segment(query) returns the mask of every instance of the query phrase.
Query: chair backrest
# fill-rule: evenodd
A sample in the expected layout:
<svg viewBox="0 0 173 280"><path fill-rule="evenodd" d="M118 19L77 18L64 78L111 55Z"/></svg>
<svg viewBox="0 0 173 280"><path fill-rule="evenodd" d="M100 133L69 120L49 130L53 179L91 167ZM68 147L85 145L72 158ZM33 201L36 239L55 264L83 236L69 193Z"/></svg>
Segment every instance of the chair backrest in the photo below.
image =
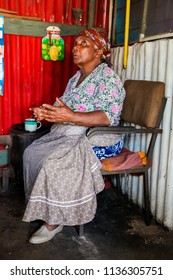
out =
<svg viewBox="0 0 173 280"><path fill-rule="evenodd" d="M162 82L153 81L139 80L125 80L124 87L126 91L126 96L124 101L122 113L121 117L123 121L136 124L145 127L150 128L156 127L161 124L158 122L158 118L163 102L165 88L165 84Z"/></svg>

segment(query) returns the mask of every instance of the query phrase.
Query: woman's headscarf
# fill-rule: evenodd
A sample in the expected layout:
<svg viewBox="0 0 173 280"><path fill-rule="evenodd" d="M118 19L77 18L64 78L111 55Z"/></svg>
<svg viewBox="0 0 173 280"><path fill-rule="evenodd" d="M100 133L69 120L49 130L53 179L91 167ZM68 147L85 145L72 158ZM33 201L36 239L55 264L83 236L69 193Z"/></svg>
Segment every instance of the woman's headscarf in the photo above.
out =
<svg viewBox="0 0 173 280"><path fill-rule="evenodd" d="M106 54L110 53L110 44L107 37L105 32L101 31L98 30L94 28L89 28L91 29L84 30L80 32L78 36L83 36L81 35L89 37L98 48L102 50L104 55L108 55Z"/></svg>
<svg viewBox="0 0 173 280"><path fill-rule="evenodd" d="M89 28L91 29L87 29L80 32L78 36L85 36L91 39L93 42L98 48L98 49L102 50L103 54L103 58L107 64L111 67L112 65L109 60L110 56L110 43L107 37L105 32L104 31L100 31L94 28Z"/></svg>

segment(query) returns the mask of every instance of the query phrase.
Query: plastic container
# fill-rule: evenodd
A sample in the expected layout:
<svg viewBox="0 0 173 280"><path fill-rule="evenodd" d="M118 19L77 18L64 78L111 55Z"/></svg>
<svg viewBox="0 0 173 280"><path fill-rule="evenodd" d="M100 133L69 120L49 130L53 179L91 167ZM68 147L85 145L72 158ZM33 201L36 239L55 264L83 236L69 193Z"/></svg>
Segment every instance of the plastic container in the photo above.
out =
<svg viewBox="0 0 173 280"><path fill-rule="evenodd" d="M42 58L45 60L59 61L63 61L64 59L64 41L60 36L60 30L58 27L54 26L49 26L46 30L47 33L45 37L42 38Z"/></svg>

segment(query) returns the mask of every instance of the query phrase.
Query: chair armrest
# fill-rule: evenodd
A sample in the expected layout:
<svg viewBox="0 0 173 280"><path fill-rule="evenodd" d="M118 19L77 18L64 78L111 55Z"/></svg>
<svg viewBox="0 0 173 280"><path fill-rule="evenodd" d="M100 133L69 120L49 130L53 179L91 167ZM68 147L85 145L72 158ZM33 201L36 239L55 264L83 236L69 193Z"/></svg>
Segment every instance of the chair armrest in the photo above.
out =
<svg viewBox="0 0 173 280"><path fill-rule="evenodd" d="M134 133L152 133L156 134L158 133L162 133L162 129L158 128L137 128L133 126L121 126L115 127L101 126L99 127L92 127L87 130L86 135L89 139L90 138L95 135L106 134L114 134L112 133L118 134L122 134L129 133L133 134Z"/></svg>

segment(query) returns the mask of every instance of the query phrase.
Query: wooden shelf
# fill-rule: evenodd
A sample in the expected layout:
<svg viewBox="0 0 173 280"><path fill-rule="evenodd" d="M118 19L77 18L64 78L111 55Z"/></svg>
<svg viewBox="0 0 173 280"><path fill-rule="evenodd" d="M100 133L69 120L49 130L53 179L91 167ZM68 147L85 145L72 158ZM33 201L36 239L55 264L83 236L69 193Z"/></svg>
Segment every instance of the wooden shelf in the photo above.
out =
<svg viewBox="0 0 173 280"><path fill-rule="evenodd" d="M49 26L56 26L60 28L61 32L61 36L74 36L78 35L80 31L84 30L87 27L85 26L74 25L68 24L62 24L51 22L45 22L38 20L33 20L16 18L8 17L4 17L4 32L5 34L22 35L28 36L43 37L46 35L46 28Z"/></svg>

